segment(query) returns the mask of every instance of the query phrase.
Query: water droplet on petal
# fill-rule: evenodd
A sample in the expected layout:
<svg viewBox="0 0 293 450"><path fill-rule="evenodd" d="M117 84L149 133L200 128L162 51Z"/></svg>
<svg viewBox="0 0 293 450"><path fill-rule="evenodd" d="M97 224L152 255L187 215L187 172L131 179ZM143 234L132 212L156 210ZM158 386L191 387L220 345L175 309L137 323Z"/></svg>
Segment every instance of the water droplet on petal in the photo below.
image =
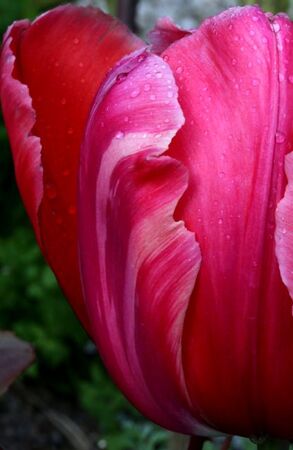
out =
<svg viewBox="0 0 293 450"><path fill-rule="evenodd" d="M74 131L73 128L68 128L67 133L68 135L72 135Z"/></svg>
<svg viewBox="0 0 293 450"><path fill-rule="evenodd" d="M180 66L179 65L176 69L176 73L181 74L183 72L183 68Z"/></svg>
<svg viewBox="0 0 293 450"><path fill-rule="evenodd" d="M144 54L140 55L139 55L137 59L138 62L140 63L144 61L146 57L146 55Z"/></svg>
<svg viewBox="0 0 293 450"><path fill-rule="evenodd" d="M76 37L73 41L73 42L75 45L79 44L80 40L77 38Z"/></svg>
<svg viewBox="0 0 293 450"><path fill-rule="evenodd" d="M144 86L144 91L147 91L145 92L150 91L151 87L152 86L148 83L147 82Z"/></svg>
<svg viewBox="0 0 293 450"><path fill-rule="evenodd" d="M260 83L259 79L254 78L252 81L252 85L254 86L258 86Z"/></svg>
<svg viewBox="0 0 293 450"><path fill-rule="evenodd" d="M66 99L64 98L61 99L61 104L64 105L67 103Z"/></svg>
<svg viewBox="0 0 293 450"><path fill-rule="evenodd" d="M122 82L127 78L128 74L129 73L121 73L117 75L116 79L117 83L121 83Z"/></svg>
<svg viewBox="0 0 293 450"><path fill-rule="evenodd" d="M124 137L124 133L121 131L119 131L117 132L115 137L117 138L115 139L122 139Z"/></svg>
<svg viewBox="0 0 293 450"><path fill-rule="evenodd" d="M232 58L231 62L234 67L237 63L237 59L236 58Z"/></svg>
<svg viewBox="0 0 293 450"><path fill-rule="evenodd" d="M64 169L62 173L63 176L65 177L69 176L70 172L69 169Z"/></svg>
<svg viewBox="0 0 293 450"><path fill-rule="evenodd" d="M68 214L73 215L77 214L76 213L76 207L74 205L70 205L72 206L69 206L67 212L68 210Z"/></svg>
<svg viewBox="0 0 293 450"><path fill-rule="evenodd" d="M157 97L153 94L151 95L150 96L150 100L154 101L156 98Z"/></svg>
<svg viewBox="0 0 293 450"><path fill-rule="evenodd" d="M282 142L283 144L286 138L285 134L279 131L277 131L275 136L276 140L276 142L281 144Z"/></svg>
<svg viewBox="0 0 293 450"><path fill-rule="evenodd" d="M293 84L293 75L290 75L288 78L289 82Z"/></svg>
<svg viewBox="0 0 293 450"><path fill-rule="evenodd" d="M223 219L221 218L218 219L218 223L219 225L223 224Z"/></svg>
<svg viewBox="0 0 293 450"><path fill-rule="evenodd" d="M51 184L47 184L46 187L46 192L49 199L52 200L56 198L57 194L56 188Z"/></svg>
<svg viewBox="0 0 293 450"><path fill-rule="evenodd" d="M134 90L130 93L130 97L133 98L137 98L135 97L139 96L140 92L140 89L136 89Z"/></svg>

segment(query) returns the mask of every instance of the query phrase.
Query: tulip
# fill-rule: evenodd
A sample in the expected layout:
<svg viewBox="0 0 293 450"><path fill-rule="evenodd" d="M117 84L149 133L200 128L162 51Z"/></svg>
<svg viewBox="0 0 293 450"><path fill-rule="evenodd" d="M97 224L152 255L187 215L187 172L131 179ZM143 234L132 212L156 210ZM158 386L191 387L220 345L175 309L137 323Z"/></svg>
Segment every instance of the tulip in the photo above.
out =
<svg viewBox="0 0 293 450"><path fill-rule="evenodd" d="M124 31L117 45L136 46L136 50L118 61L102 82L92 84L92 68L88 69L89 83L95 95L89 115L79 122L79 109L74 108L75 127L79 127L79 139L75 140L75 165L79 167L78 202L75 188L70 198L77 208L78 233L64 216L64 203L55 212L62 215L64 230L70 239L52 231L44 215L55 210L48 206L35 213L41 192L33 186L19 183L29 213L41 246L46 239L45 254L60 280L59 264L72 263L61 283L75 309L76 304L66 290L74 278L77 246L80 258L80 272L90 332L112 377L129 399L150 419L172 430L192 435L236 434L259 437L266 435L287 440L293 439L293 387L293 320L291 309L293 290L293 187L292 127L293 103L293 26L286 15L266 15L256 5L243 8L234 8L206 21L196 30L185 31L163 18L150 34L152 53ZM61 171L55 164L54 144L41 159L33 135L25 138L28 129L39 135L32 119L27 89L19 86L13 102L9 99L7 85L2 81L1 95L14 153L23 154L22 141L33 140L33 154L39 157L20 162L15 156L17 180L37 179L47 185L51 179L35 174L41 161L45 175L47 159L50 163L50 176L59 180ZM63 88L59 69L52 79L47 105L55 88L61 100ZM12 84L11 49L6 42L7 61L2 62L2 72ZM49 132L46 128L57 113L55 102L43 118L44 146ZM79 75L73 71L72 80L78 81L70 95L82 99L86 92L81 86ZM56 155L69 165L73 157L64 144ZM18 104L23 97L30 120L18 116ZM27 44L27 50L36 53L40 42L34 37ZM58 199L65 184L55 182L52 197ZM34 77L42 95L47 94L39 82L39 64L35 65ZM65 20L65 29L70 31L70 54L72 49L71 23ZM68 127L69 108L63 116ZM71 246L75 246L74 258L70 257ZM68 253L64 254L60 242L65 245ZM43 198L51 197L44 188ZM51 56L59 50L50 48ZM90 39L83 48L92 45ZM63 21L63 10L58 10Z"/></svg>

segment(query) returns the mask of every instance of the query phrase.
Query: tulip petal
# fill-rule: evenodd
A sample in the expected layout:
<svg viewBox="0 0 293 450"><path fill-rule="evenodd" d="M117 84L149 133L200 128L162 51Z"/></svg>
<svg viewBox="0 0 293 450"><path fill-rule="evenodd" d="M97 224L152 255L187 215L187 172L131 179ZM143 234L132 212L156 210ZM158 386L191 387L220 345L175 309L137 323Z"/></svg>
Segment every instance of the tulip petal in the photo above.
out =
<svg viewBox="0 0 293 450"><path fill-rule="evenodd" d="M42 15L31 24L16 23L10 30L7 39L15 39L12 44L15 61L2 58L2 73L6 73L6 83L2 85L1 94L4 114L8 128L15 158L18 183L45 256L56 275L60 284L73 307L87 329L87 315L82 297L77 252L77 231L76 210L77 180L80 146L87 116L96 91L107 71L123 56L142 46L142 41L133 36L124 25L97 9L78 7L68 5L59 7ZM21 139L22 128L29 135L29 139ZM8 69L14 61L13 76L7 74ZM20 86L10 97L10 92L14 86ZM28 120L22 111L26 104ZM40 174L40 158L43 169L43 179ZM9 42L7 41L5 49L9 55ZM28 96L28 92L24 85L28 87L31 100ZM10 84L10 91L5 88ZM28 144L32 147L27 151Z"/></svg>
<svg viewBox="0 0 293 450"><path fill-rule="evenodd" d="M183 122L183 116L177 101L177 89L171 72L162 59L146 52L135 54L121 61L107 78L96 99L90 117L82 150L79 205L80 211L80 246L81 266L84 288L96 341L102 357L113 378L127 396L144 414L165 427L186 433L209 432L190 415L189 402L182 373L181 354L182 328L190 294L193 288L200 262L200 251L193 234L187 231L182 221L174 222L173 213L177 203L187 185L187 175L183 166L175 160L162 154Z"/></svg>
<svg viewBox="0 0 293 450"><path fill-rule="evenodd" d="M288 179L288 184L284 198L280 201L277 209L276 218L277 227L276 228L276 252L278 259L282 278L289 291L291 297L293 300L293 153L291 152L286 158L286 172Z"/></svg>
<svg viewBox="0 0 293 450"><path fill-rule="evenodd" d="M171 45L162 55L171 67L179 89L179 101L186 119L185 124L173 140L167 154L181 161L189 170L189 186L176 208L175 219L183 220L189 230L194 232L201 248L202 262L186 316L183 343L183 361L189 394L196 408L211 426L229 434L256 435L265 433L286 438L293 435L289 424L293 421L292 399L293 390L290 378L293 372L293 324L289 294L281 279L275 252L274 232L276 206L283 196L286 183L284 168L284 155L292 149L293 98L292 69L292 24L288 18L267 16L257 7L231 8L215 18L207 19L198 30ZM288 240L285 266L289 266ZM288 232L291 220L287 209Z"/></svg>
<svg viewBox="0 0 293 450"><path fill-rule="evenodd" d="M151 51L159 55L165 50L173 43L182 38L191 34L192 34L192 30L185 30L178 26L168 17L158 19L155 28L148 33L148 37L151 44Z"/></svg>
<svg viewBox="0 0 293 450"><path fill-rule="evenodd" d="M20 192L26 209L34 228L37 239L40 245L40 233L37 215L43 193L41 157L41 146L39 137L31 135L31 131L35 122L35 115L27 86L23 84L13 76L15 57L12 47L22 34L29 26L29 22L24 20L18 22L9 29L4 38L0 64L1 70L0 94L2 101L2 105L5 121L13 151L16 177Z"/></svg>

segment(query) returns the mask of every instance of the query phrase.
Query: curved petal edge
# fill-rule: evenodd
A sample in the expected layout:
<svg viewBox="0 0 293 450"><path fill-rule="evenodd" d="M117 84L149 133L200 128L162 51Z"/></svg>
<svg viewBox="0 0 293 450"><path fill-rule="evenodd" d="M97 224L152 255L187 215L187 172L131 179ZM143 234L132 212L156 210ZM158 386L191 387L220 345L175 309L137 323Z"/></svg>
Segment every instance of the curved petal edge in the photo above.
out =
<svg viewBox="0 0 293 450"><path fill-rule="evenodd" d="M14 50L17 49L18 41L23 31L29 27L29 21L23 20L14 23L8 30L5 36L1 54L0 68L1 72L0 91L1 100L4 117L10 140L15 167L16 179L27 211L35 232L39 245L41 245L39 224L38 223L38 211L43 195L43 170L41 162L41 147L40 138L31 133L35 123L35 112L32 106L32 100L29 93L28 87L14 77L15 65L15 57Z"/></svg>
<svg viewBox="0 0 293 450"><path fill-rule="evenodd" d="M193 234L186 229L182 221L176 222L173 215L179 199L187 187L187 174L183 165L174 159L163 155L184 120L177 98L177 87L170 69L161 58L144 51L135 53L121 61L108 76L98 94L90 116L82 149L79 200L80 216L79 229L81 269L85 294L96 341L102 357L111 375L130 400L146 415L161 425L174 430L191 434L198 433L205 435L212 433L202 423L201 418L192 416L182 368L181 357L181 340L185 313L200 265L200 250Z"/></svg>
<svg viewBox="0 0 293 450"><path fill-rule="evenodd" d="M279 203L276 210L276 230L275 234L276 248L276 254L279 264L280 271L282 279L287 288L292 299L293 299L293 151L285 157L285 167L288 180L288 184L283 198Z"/></svg>
<svg viewBox="0 0 293 450"><path fill-rule="evenodd" d="M152 30L148 33L148 38L151 44L151 51L159 55L165 50L173 43L182 38L191 34L192 34L193 30L185 30L177 25L168 17L164 17L159 19Z"/></svg>

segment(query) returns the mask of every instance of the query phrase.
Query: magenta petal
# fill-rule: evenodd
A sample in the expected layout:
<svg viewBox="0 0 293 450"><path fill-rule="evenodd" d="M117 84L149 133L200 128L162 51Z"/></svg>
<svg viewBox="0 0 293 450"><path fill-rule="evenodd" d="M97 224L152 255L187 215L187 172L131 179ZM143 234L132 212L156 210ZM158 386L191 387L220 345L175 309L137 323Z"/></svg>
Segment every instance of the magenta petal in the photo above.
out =
<svg viewBox="0 0 293 450"><path fill-rule="evenodd" d="M23 31L29 27L29 22L25 20L14 23L8 30L5 36L1 54L0 69L1 73L0 94L5 121L10 139L13 155L17 182L28 214L33 225L39 243L40 245L40 233L37 214L41 201L43 193L43 172L41 164L41 146L39 137L32 135L31 132L35 123L35 112L32 106L32 100L27 86L23 84L17 79L13 77L15 57L11 48L15 46Z"/></svg>
<svg viewBox="0 0 293 450"><path fill-rule="evenodd" d="M275 209L285 190L284 156L292 149L293 97L293 30L292 22L283 16L274 18L266 16L258 7L232 8L216 17L207 20L192 34L172 44L162 55L172 69L179 88L179 99L186 121L172 142L167 154L183 163L189 170L189 186L178 204L175 217L183 220L189 230L194 232L201 248L202 262L186 316L183 344L183 362L189 394L195 406L212 426L229 434L249 435L263 433L293 438L291 425L293 418L292 402L293 344L293 325L290 296L281 279L275 252ZM280 205L278 236L281 232L281 217L283 214L288 236L278 248L280 265L290 284L292 216L292 201L289 187L284 203ZM289 184L291 169L288 164Z"/></svg>
<svg viewBox="0 0 293 450"><path fill-rule="evenodd" d="M183 123L183 116L177 101L177 89L170 69L159 57L139 52L125 59L110 73L96 99L88 124L82 152L79 205L80 209L80 222L79 227L81 268L85 294L97 344L103 359L112 376L127 396L142 412L161 425L174 430L190 433L199 432L208 433L191 415L182 371L181 356L181 344L183 324L186 310L200 264L200 251L193 234L187 231L182 221L176 222L173 217L174 210L187 185L186 171L182 165L170 157L160 156L168 147L172 138Z"/></svg>
<svg viewBox="0 0 293 450"><path fill-rule="evenodd" d="M171 44L180 39L193 33L191 30L185 30L178 26L168 17L164 17L159 19L156 24L153 30L148 33L148 37L151 44L151 51L159 55L171 45Z"/></svg>
<svg viewBox="0 0 293 450"><path fill-rule="evenodd" d="M286 171L288 179L288 184L284 198L279 203L276 213L276 221L277 225L275 239L276 237L276 253L279 263L280 270L282 278L289 291L291 297L293 300L293 153L290 153L286 158Z"/></svg>

